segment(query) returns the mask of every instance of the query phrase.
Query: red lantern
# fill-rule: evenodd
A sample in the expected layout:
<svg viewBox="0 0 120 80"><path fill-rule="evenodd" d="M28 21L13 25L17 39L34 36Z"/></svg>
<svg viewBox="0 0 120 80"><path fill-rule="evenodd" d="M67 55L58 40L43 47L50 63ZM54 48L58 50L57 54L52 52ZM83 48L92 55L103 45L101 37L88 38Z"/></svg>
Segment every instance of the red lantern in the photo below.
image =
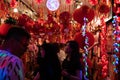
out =
<svg viewBox="0 0 120 80"><path fill-rule="evenodd" d="M82 26L84 23L84 18L85 16L88 20L89 23L92 19L93 19L95 15L94 10L89 8L87 5L83 5L83 6L78 9L77 9L74 11L73 16L74 20L81 24Z"/></svg>
<svg viewBox="0 0 120 80"><path fill-rule="evenodd" d="M84 49L85 43L85 37L83 37L82 33L78 32L79 33L76 33L74 38L78 43L80 48L83 49ZM91 34L93 33L87 32L86 31L86 35L88 38L88 47L91 47L94 43L95 40L93 35Z"/></svg>

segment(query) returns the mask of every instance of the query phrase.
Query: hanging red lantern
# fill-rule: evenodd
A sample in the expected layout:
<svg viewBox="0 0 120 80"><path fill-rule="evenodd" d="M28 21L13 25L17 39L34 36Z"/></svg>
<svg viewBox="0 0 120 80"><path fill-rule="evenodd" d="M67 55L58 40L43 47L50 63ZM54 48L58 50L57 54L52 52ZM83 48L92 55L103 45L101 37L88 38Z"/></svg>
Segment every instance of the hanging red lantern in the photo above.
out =
<svg viewBox="0 0 120 80"><path fill-rule="evenodd" d="M84 18L86 17L88 19L88 23L89 22L93 19L95 15L94 10L90 8L86 5L83 5L83 6L78 9L77 9L74 11L73 16L74 20L81 24L82 26L84 23Z"/></svg>
<svg viewBox="0 0 120 80"><path fill-rule="evenodd" d="M82 33L79 32L75 34L74 41L75 39L78 43L80 48L83 49L84 49L85 43L85 37L83 37ZM88 38L88 45L89 43L88 47L91 47L94 43L95 40L93 35L91 34L93 33L87 32L86 31L86 35Z"/></svg>

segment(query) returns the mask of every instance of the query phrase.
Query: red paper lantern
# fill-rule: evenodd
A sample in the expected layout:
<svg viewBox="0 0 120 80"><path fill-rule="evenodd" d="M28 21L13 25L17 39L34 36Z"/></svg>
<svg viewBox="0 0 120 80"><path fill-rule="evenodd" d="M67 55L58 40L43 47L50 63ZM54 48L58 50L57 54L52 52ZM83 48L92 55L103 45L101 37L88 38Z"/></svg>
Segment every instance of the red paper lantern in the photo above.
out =
<svg viewBox="0 0 120 80"><path fill-rule="evenodd" d="M73 16L74 20L81 24L82 26L84 23L84 18L86 17L88 19L88 23L89 22L93 19L95 15L94 10L90 8L86 5L83 5L83 6L78 9L77 9L74 11Z"/></svg>
<svg viewBox="0 0 120 80"><path fill-rule="evenodd" d="M75 39L78 43L80 48L83 49L84 49L85 44L86 46L85 41L85 37L83 37L82 33L79 32L75 34L74 41ZM88 47L91 47L94 43L95 40L93 35L91 34L93 33L87 32L86 31L86 35L88 38Z"/></svg>

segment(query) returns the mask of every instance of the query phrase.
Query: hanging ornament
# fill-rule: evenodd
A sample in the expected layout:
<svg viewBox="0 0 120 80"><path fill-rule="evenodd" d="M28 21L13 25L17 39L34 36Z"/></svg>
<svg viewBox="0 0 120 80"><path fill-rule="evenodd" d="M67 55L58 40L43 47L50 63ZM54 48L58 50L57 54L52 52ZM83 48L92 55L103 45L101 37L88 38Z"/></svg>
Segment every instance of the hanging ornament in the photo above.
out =
<svg viewBox="0 0 120 80"><path fill-rule="evenodd" d="M72 5L72 0L66 0L66 3L70 5L71 3Z"/></svg>
<svg viewBox="0 0 120 80"><path fill-rule="evenodd" d="M90 6L84 5L74 11L73 13L73 17L75 21L76 21L82 25L84 24L84 18L85 16L88 20L88 22L87 23L91 21L92 21L93 17L94 19L95 14L94 10L89 7Z"/></svg>
<svg viewBox="0 0 120 80"><path fill-rule="evenodd" d="M57 0L47 0L46 7L47 5L47 7L50 11L54 11L58 9L60 5L59 1Z"/></svg>
<svg viewBox="0 0 120 80"><path fill-rule="evenodd" d="M18 3L17 2L16 0L11 0L10 5L12 8L16 7Z"/></svg>
<svg viewBox="0 0 120 80"><path fill-rule="evenodd" d="M35 1L39 4L42 3L43 0L37 0Z"/></svg>
<svg viewBox="0 0 120 80"><path fill-rule="evenodd" d="M99 4L98 3L98 0L89 0L89 3L94 6L95 5Z"/></svg>
<svg viewBox="0 0 120 80"><path fill-rule="evenodd" d="M98 11L99 9L99 12L103 14L107 14L110 10L109 6L103 3L103 4L100 5Z"/></svg>

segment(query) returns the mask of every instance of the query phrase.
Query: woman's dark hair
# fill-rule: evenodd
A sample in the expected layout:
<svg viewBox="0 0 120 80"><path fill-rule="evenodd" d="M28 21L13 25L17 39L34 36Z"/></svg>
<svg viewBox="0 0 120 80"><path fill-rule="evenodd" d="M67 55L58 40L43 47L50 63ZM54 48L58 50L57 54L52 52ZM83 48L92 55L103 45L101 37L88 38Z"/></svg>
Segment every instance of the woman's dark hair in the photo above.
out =
<svg viewBox="0 0 120 80"><path fill-rule="evenodd" d="M79 46L77 42L73 40L67 42L72 50L73 53L76 53L77 52L78 54L79 50Z"/></svg>
<svg viewBox="0 0 120 80"><path fill-rule="evenodd" d="M80 57L79 46L77 42L73 40L69 41L67 43L71 49L71 59L75 60L76 59Z"/></svg>

